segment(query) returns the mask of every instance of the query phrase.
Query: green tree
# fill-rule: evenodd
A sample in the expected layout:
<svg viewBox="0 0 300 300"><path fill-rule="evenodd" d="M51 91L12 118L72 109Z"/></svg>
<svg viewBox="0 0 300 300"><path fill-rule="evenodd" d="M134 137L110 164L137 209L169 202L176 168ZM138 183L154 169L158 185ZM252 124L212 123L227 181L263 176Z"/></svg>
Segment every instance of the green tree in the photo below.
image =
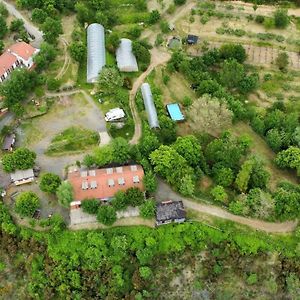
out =
<svg viewBox="0 0 300 300"><path fill-rule="evenodd" d="M6 21L4 17L0 15L0 39L3 39L8 31L7 24L6 26Z"/></svg>
<svg viewBox="0 0 300 300"><path fill-rule="evenodd" d="M282 135L277 128L273 128L269 130L266 135L266 139L268 144L271 148L273 151L277 152L281 149L283 141Z"/></svg>
<svg viewBox="0 0 300 300"><path fill-rule="evenodd" d="M24 23L22 19L18 19L14 20L11 22L9 30L12 32L17 32L21 31L24 27Z"/></svg>
<svg viewBox="0 0 300 300"><path fill-rule="evenodd" d="M130 152L131 149L129 144L125 139L121 137L118 137L114 139L112 143L113 154L113 161L119 163L124 163L128 161L131 157Z"/></svg>
<svg viewBox="0 0 300 300"><path fill-rule="evenodd" d="M15 206L15 210L20 216L25 217L32 217L37 208L40 206L40 201L38 197L34 192L28 191L29 192L24 192L19 195L18 196L16 200Z"/></svg>
<svg viewBox="0 0 300 300"><path fill-rule="evenodd" d="M140 207L140 213L143 218L150 219L154 217L155 216L156 206L156 202L153 200L146 200Z"/></svg>
<svg viewBox="0 0 300 300"><path fill-rule="evenodd" d="M120 42L120 36L118 32L114 31L115 32L110 33L107 38L106 46L108 50L112 53L116 53L115 52L119 46Z"/></svg>
<svg viewBox="0 0 300 300"><path fill-rule="evenodd" d="M257 88L259 80L259 77L257 73L254 73L244 77L239 83L238 87L239 91L243 94L247 94L253 91Z"/></svg>
<svg viewBox="0 0 300 300"><path fill-rule="evenodd" d="M144 194L143 193L139 188L135 187L127 189L125 193L126 201L128 204L129 205L133 206L133 207L141 205L145 200Z"/></svg>
<svg viewBox="0 0 300 300"><path fill-rule="evenodd" d="M192 196L194 193L195 183L192 175L188 174L185 174L180 181L179 192L185 196Z"/></svg>
<svg viewBox="0 0 300 300"><path fill-rule="evenodd" d="M222 166L222 164L215 164L213 168L213 176L216 183L216 184L224 187L228 187L232 184L234 179L234 175L232 170L233 169Z"/></svg>
<svg viewBox="0 0 300 300"><path fill-rule="evenodd" d="M100 202L99 200L95 199L85 199L85 200L81 202L81 207L83 211L89 214L97 214L99 208Z"/></svg>
<svg viewBox="0 0 300 300"><path fill-rule="evenodd" d="M114 196L113 200L111 202L112 206L118 211L119 210L125 210L128 205L128 200L126 196L124 191L118 191Z"/></svg>
<svg viewBox="0 0 300 300"><path fill-rule="evenodd" d="M42 191L55 194L57 190L61 183L61 180L59 176L55 174L50 173L46 173L42 175L39 186Z"/></svg>
<svg viewBox="0 0 300 300"><path fill-rule="evenodd" d="M280 52L277 57L276 60L276 64L281 71L285 71L287 68L289 64L289 57L287 53L285 52Z"/></svg>
<svg viewBox="0 0 300 300"><path fill-rule="evenodd" d="M148 24L152 25L158 22L161 17L159 11L157 10L152 10L149 15L148 20L147 19Z"/></svg>
<svg viewBox="0 0 300 300"><path fill-rule="evenodd" d="M239 44L224 44L220 47L219 51L220 57L225 60L232 59L234 59L240 63L242 63L246 60L247 56L246 52L243 46Z"/></svg>
<svg viewBox="0 0 300 300"><path fill-rule="evenodd" d="M54 46L48 43L44 42L43 42L40 47L40 53L39 51L38 55L34 56L34 61L36 65L36 70L39 72L46 69L49 65L52 61L53 62L57 54L57 51Z"/></svg>
<svg viewBox="0 0 300 300"><path fill-rule="evenodd" d="M38 8L34 8L32 11L32 13L31 17L33 22L40 24L44 23L47 17L47 13L42 9Z"/></svg>
<svg viewBox="0 0 300 300"><path fill-rule="evenodd" d="M244 162L238 174L235 182L237 187L240 192L246 192L248 188L248 185L253 168L254 164L252 160L248 160Z"/></svg>
<svg viewBox="0 0 300 300"><path fill-rule="evenodd" d="M139 143L139 149L141 153L144 157L148 157L150 154L152 152L157 149L160 145L160 143L156 135L152 134L154 133L148 129L146 129Z"/></svg>
<svg viewBox="0 0 300 300"><path fill-rule="evenodd" d="M148 173L147 171L143 179L143 183L146 191L150 193L154 193L157 189L157 179L155 175L152 171L149 171Z"/></svg>
<svg viewBox="0 0 300 300"><path fill-rule="evenodd" d="M81 63L84 61L86 54L86 47L84 43L80 42L73 42L69 47L69 51L72 58L79 63Z"/></svg>
<svg viewBox="0 0 300 300"><path fill-rule="evenodd" d="M212 189L210 193L214 199L214 200L227 204L228 200L228 196L225 190L222 186L218 185Z"/></svg>
<svg viewBox="0 0 300 300"><path fill-rule="evenodd" d="M151 278L152 276L152 272L150 268L146 266L142 266L144 267L140 267L139 270L141 277L146 280Z"/></svg>
<svg viewBox="0 0 300 300"><path fill-rule="evenodd" d="M111 145L108 145L100 148L98 148L94 151L94 155L95 164L99 167L103 166L110 163L114 160L113 151L113 149Z"/></svg>
<svg viewBox="0 0 300 300"><path fill-rule="evenodd" d="M115 95L119 89L123 86L123 79L118 70L114 67L104 67L101 72L98 79L98 86L100 90L101 91L107 95Z"/></svg>
<svg viewBox="0 0 300 300"><path fill-rule="evenodd" d="M220 79L223 84L229 88L235 88L239 86L239 84L244 77L245 75L245 71L243 66L234 59L230 59L232 60L225 60L222 66L222 71L220 75Z"/></svg>
<svg viewBox="0 0 300 300"><path fill-rule="evenodd" d="M4 171L7 172L12 172L16 170L24 170L28 169L33 168L34 164L35 164L36 154L28 149L26 148L18 148L18 149L13 152L14 153L4 155L2 159L2 163Z"/></svg>
<svg viewBox="0 0 300 300"><path fill-rule="evenodd" d="M1 39L0 42L0 54L2 54L4 50L5 46L3 41Z"/></svg>
<svg viewBox="0 0 300 300"><path fill-rule="evenodd" d="M64 181L66 182L62 182L61 184L58 188L56 192L57 197L60 204L65 207L68 208L70 204L73 200L74 198L73 193L73 189L72 185L68 182Z"/></svg>
<svg viewBox="0 0 300 300"><path fill-rule="evenodd" d="M276 164L281 168L287 168L296 169L298 177L299 175L300 177L300 148L291 146L286 150L284 150L278 153L275 160Z"/></svg>
<svg viewBox="0 0 300 300"><path fill-rule="evenodd" d="M274 14L274 18L275 26L278 28L286 28L288 25L290 21L287 10L285 9L277 9Z"/></svg>
<svg viewBox="0 0 300 300"><path fill-rule="evenodd" d="M59 35L63 33L62 25L60 20L57 20L50 17L48 17L44 20L46 21L41 25L41 28L44 34L44 40L49 43L52 44L56 44L58 39Z"/></svg>
<svg viewBox="0 0 300 300"><path fill-rule="evenodd" d="M117 220L116 211L114 207L107 205L103 205L99 207L97 214L97 221L105 225L110 226Z"/></svg>
<svg viewBox="0 0 300 300"><path fill-rule="evenodd" d="M3 18L7 18L9 14L7 9L5 5L2 3L0 3L0 16L5 17Z"/></svg>

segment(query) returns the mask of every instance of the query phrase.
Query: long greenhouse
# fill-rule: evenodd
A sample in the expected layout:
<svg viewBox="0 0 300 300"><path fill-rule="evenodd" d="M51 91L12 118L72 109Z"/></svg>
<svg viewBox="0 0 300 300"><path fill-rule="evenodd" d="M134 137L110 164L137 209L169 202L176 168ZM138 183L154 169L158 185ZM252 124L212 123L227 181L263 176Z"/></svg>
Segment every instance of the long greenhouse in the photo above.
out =
<svg viewBox="0 0 300 300"><path fill-rule="evenodd" d="M138 66L136 58L132 50L132 41L128 39L123 38L120 40L120 44L116 52L116 58L118 67L121 72L137 72L138 70Z"/></svg>
<svg viewBox="0 0 300 300"><path fill-rule="evenodd" d="M93 83L97 81L100 72L106 63L105 44L105 39L104 28L102 25L95 23L88 25L87 32L87 83Z"/></svg>
<svg viewBox="0 0 300 300"><path fill-rule="evenodd" d="M147 83L143 83L141 87L142 96L144 101L145 108L147 113L149 125L150 125L150 128L159 128L159 124L157 114L157 112L154 104L153 97L150 87L151 86Z"/></svg>

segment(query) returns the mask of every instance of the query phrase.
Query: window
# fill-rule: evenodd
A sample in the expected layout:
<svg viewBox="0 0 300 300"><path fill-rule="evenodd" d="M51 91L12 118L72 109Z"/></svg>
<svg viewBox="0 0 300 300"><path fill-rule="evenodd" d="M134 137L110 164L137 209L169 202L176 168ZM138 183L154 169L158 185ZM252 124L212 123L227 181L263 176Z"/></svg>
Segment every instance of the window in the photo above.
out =
<svg viewBox="0 0 300 300"><path fill-rule="evenodd" d="M116 170L117 173L122 173L123 172L123 168L121 167L117 167Z"/></svg>
<svg viewBox="0 0 300 300"><path fill-rule="evenodd" d="M113 174L113 168L107 168L106 170L107 174Z"/></svg>
<svg viewBox="0 0 300 300"><path fill-rule="evenodd" d="M88 183L87 181L83 181L82 184L82 190L87 190L89 188Z"/></svg>
<svg viewBox="0 0 300 300"><path fill-rule="evenodd" d="M139 183L140 182L139 177L140 176L133 176L133 183Z"/></svg>
<svg viewBox="0 0 300 300"><path fill-rule="evenodd" d="M94 170L90 170L89 172L89 176L91 176L95 177L96 175L96 171Z"/></svg>
<svg viewBox="0 0 300 300"><path fill-rule="evenodd" d="M137 171L137 166L136 165L132 165L131 167L131 171Z"/></svg>
<svg viewBox="0 0 300 300"><path fill-rule="evenodd" d="M87 177L87 171L81 171L81 177Z"/></svg>
<svg viewBox="0 0 300 300"><path fill-rule="evenodd" d="M97 182L95 181L91 181L90 185L91 189L96 189L97 187Z"/></svg>
<svg viewBox="0 0 300 300"><path fill-rule="evenodd" d="M118 184L121 185L125 185L125 181L123 177L119 178L118 179Z"/></svg>
<svg viewBox="0 0 300 300"><path fill-rule="evenodd" d="M114 180L115 179L108 179L108 185L109 187L113 187L115 185Z"/></svg>

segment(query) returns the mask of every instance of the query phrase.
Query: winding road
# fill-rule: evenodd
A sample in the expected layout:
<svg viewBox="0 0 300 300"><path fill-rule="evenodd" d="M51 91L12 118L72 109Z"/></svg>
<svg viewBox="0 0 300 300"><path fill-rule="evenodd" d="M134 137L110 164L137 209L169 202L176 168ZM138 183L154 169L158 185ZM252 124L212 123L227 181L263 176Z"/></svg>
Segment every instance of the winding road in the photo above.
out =
<svg viewBox="0 0 300 300"><path fill-rule="evenodd" d="M202 213L228 220L241 224L246 225L254 229L264 231L270 233L289 233L295 230L298 223L297 221L286 222L282 223L273 223L234 215L219 207L195 202L190 199L182 197L173 191L168 185L161 181L160 181L156 196L157 200L162 201L167 199L182 200L185 206L200 213ZM147 70L136 79L130 92L130 106L135 124L135 132L133 137L130 142L132 144L137 144L142 134L141 126L141 122L135 103L135 98L139 88L146 78L157 66L165 64L170 59L170 53L169 53L161 48L153 48L151 51L151 62ZM43 33L24 17L21 14L13 5L3 0L0 2L4 3L10 13L24 21L25 28L36 37L35 38L34 44L37 48L43 40ZM192 1L178 9L173 16L165 17L168 22L173 23L192 9L196 2ZM96 106L92 98L84 90L75 90L57 93L48 93L47 96L65 96L77 93L82 93L89 103ZM150 39L156 36L153 30L147 37ZM59 77L63 76L65 68L63 66L61 73L57 75ZM106 130L105 124L99 124L102 130ZM67 43L63 41L66 49L67 49ZM76 155L71 160L76 160ZM68 63L66 59L64 65Z"/></svg>

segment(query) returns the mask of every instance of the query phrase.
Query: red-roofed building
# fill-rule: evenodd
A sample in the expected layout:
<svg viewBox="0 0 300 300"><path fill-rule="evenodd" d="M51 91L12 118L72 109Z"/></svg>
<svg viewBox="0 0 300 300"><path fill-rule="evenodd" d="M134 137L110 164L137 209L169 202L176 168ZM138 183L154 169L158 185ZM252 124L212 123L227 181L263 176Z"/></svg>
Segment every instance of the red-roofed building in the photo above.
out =
<svg viewBox="0 0 300 300"><path fill-rule="evenodd" d="M24 42L18 42L7 49L0 57L0 83L6 80L11 72L15 69L19 67L25 67L31 69L34 65L33 58L39 51L39 50Z"/></svg>
<svg viewBox="0 0 300 300"><path fill-rule="evenodd" d="M71 207L75 208L80 206L82 200L95 198L106 201L112 198L119 190L125 191L130 188L136 187L143 191L144 191L143 179L144 173L142 166L138 165L130 165L128 166L123 166L106 168L84 171L77 170L69 171L68 176L68 180L72 186L74 191L74 202L71 203Z"/></svg>

